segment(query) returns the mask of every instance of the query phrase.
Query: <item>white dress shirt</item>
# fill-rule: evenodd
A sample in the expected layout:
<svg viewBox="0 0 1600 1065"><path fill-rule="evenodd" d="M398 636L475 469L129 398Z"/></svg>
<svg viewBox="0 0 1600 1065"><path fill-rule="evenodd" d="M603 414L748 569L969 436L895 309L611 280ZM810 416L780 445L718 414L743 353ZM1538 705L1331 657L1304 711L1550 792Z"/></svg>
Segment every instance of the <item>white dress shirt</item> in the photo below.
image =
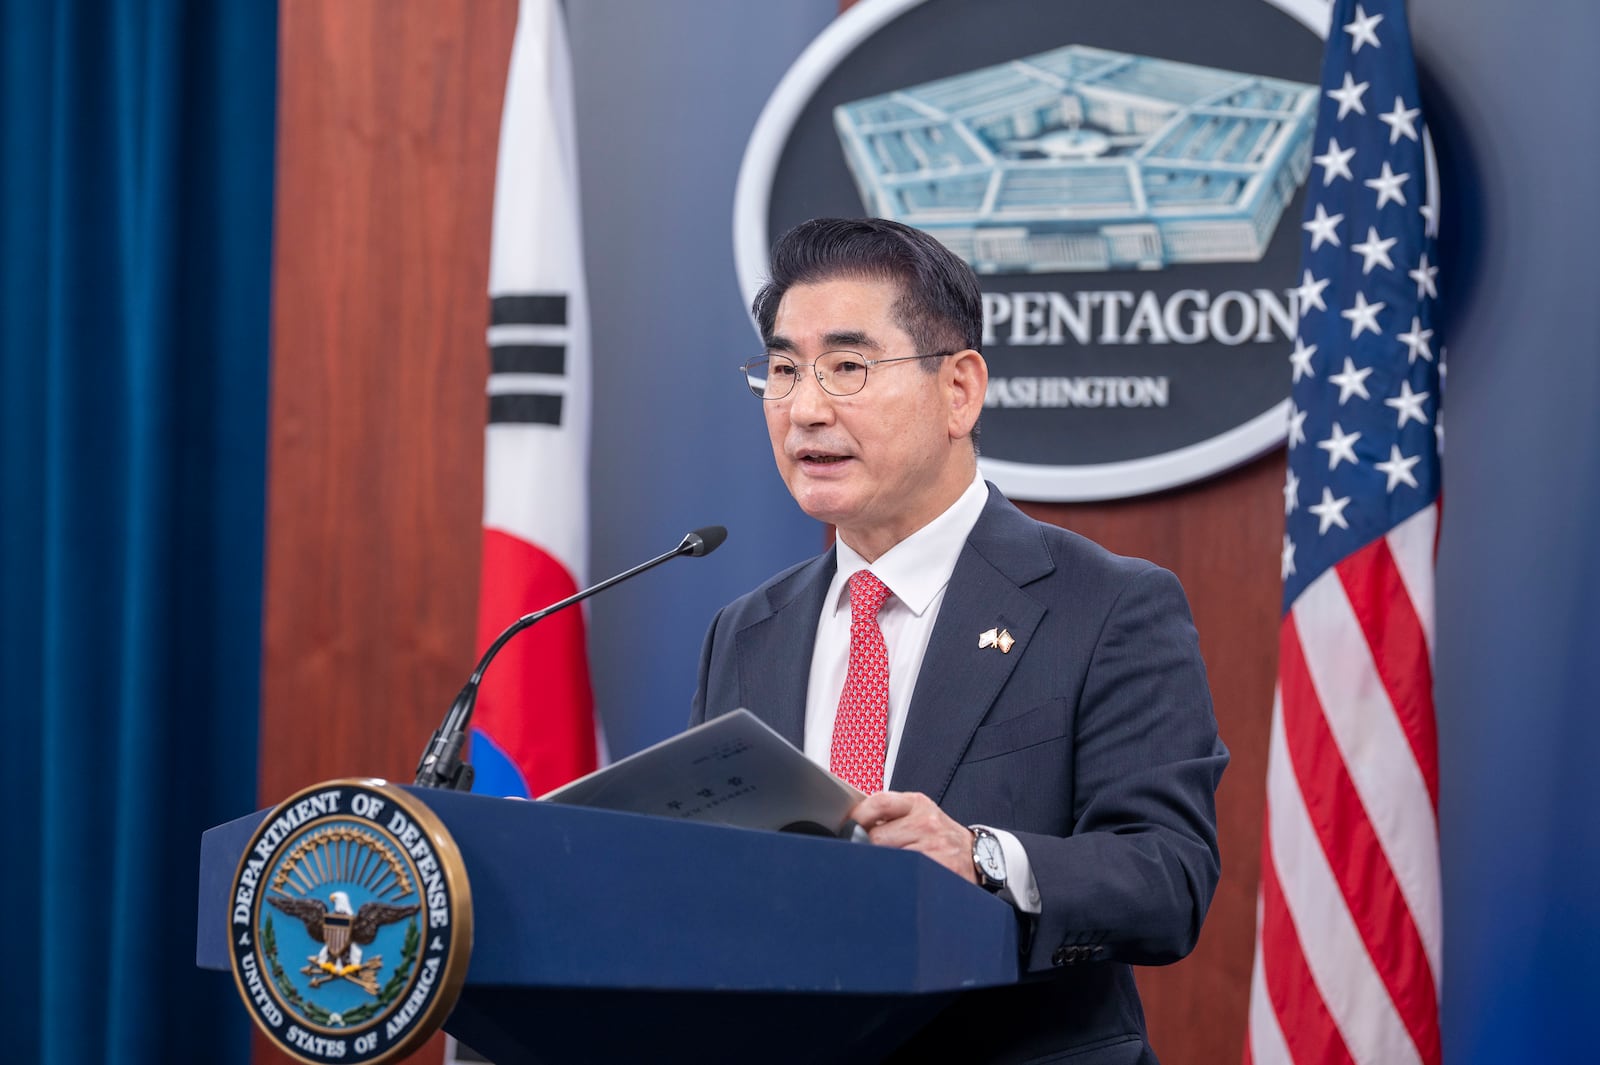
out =
<svg viewBox="0 0 1600 1065"><path fill-rule="evenodd" d="M860 569L869 569L890 591L878 615L889 659L888 734L883 779L886 788L892 776L916 681L950 579L962 548L985 507L989 490L979 475L948 509L870 564L840 534L836 543L836 571L823 602L811 664L805 712L804 751L810 759L828 768L837 707L847 674L850 640L849 578ZM1025 849L1012 833L990 827L1000 842L1005 859L1007 886L999 895L1021 911L1039 914L1041 902Z"/></svg>

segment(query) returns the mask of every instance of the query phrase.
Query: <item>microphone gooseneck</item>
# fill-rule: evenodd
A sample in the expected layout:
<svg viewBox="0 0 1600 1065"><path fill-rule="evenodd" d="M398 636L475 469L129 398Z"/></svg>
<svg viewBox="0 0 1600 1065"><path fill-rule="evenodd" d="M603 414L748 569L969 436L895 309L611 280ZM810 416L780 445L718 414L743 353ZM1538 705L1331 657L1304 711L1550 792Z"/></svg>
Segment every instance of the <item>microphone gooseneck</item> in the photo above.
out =
<svg viewBox="0 0 1600 1065"><path fill-rule="evenodd" d="M415 786L456 790L470 790L474 774L471 764L462 760L461 751L465 744L479 686L489 663L511 638L544 618L665 562L680 556L702 557L717 549L727 538L727 529L722 526L707 526L687 534L676 548L620 573L549 606L520 617L499 634L483 654L468 681L457 695L439 728L435 730L417 768L414 782Z"/></svg>

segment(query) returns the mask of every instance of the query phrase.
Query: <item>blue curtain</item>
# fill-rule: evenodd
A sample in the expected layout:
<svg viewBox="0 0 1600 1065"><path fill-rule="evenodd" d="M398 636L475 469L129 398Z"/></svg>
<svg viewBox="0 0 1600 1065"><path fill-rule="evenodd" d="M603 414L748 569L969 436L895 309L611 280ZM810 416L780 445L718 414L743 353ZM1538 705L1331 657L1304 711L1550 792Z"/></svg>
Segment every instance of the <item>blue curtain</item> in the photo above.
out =
<svg viewBox="0 0 1600 1065"><path fill-rule="evenodd" d="M275 2L0 0L0 812L0 900L6 959L0 994L1 1058L50 1064L246 1060L249 1024L227 976L195 970L193 921L200 831L255 806L277 13Z"/></svg>

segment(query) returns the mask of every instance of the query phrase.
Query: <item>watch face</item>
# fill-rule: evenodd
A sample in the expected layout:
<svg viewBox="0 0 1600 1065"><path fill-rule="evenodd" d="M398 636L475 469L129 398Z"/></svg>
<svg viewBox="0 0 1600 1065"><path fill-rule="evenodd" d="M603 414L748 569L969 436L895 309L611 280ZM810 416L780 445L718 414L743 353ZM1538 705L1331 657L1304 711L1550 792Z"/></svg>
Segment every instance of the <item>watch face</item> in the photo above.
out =
<svg viewBox="0 0 1600 1065"><path fill-rule="evenodd" d="M988 877L994 880L1003 880L1005 876L1003 853L998 839L990 835L980 834L976 839L974 855L979 866Z"/></svg>

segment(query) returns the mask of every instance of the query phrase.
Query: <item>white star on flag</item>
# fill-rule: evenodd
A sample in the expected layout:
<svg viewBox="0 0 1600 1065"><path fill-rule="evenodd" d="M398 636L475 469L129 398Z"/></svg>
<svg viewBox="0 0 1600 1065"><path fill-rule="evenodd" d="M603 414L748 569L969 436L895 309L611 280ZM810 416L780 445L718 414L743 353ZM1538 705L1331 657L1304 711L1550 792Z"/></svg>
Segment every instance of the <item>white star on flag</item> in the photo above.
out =
<svg viewBox="0 0 1600 1065"><path fill-rule="evenodd" d="M1339 103L1337 119L1342 121L1350 111L1365 115L1366 111L1361 97L1370 86L1369 82L1355 83L1351 74L1346 70L1343 85L1340 89L1327 90L1326 95Z"/></svg>
<svg viewBox="0 0 1600 1065"><path fill-rule="evenodd" d="M1364 185L1377 191L1378 195L1376 207L1380 209L1387 203L1393 201L1403 206L1407 203L1400 186L1410 179L1410 174L1394 174L1388 161L1384 160L1379 178L1364 180Z"/></svg>
<svg viewBox="0 0 1600 1065"><path fill-rule="evenodd" d="M1302 284L1295 290L1298 300L1298 314L1304 315L1312 305L1319 310L1326 311L1326 306L1321 294L1328 285L1330 281L1315 279L1308 268L1304 272Z"/></svg>
<svg viewBox="0 0 1600 1065"><path fill-rule="evenodd" d="M1290 358L1292 370L1292 381L1297 384L1303 376L1310 377L1316 376L1311 366L1311 360L1317 349L1315 345L1306 345L1297 337L1295 350L1291 353Z"/></svg>
<svg viewBox="0 0 1600 1065"><path fill-rule="evenodd" d="M1418 483L1411 471L1421 460L1421 455L1408 457L1402 456L1398 445L1391 445L1391 452L1389 461L1374 463L1375 468L1388 476L1387 491L1392 493L1401 482L1413 488L1418 487Z"/></svg>
<svg viewBox="0 0 1600 1065"><path fill-rule="evenodd" d="M1322 204L1317 203L1314 218L1301 225L1310 234L1313 252L1325 242L1331 243L1334 247L1340 246L1340 241L1335 231L1336 227L1343 219L1345 215L1339 214L1328 216Z"/></svg>
<svg viewBox="0 0 1600 1065"><path fill-rule="evenodd" d="M1395 144L1402 135L1414 141L1418 139L1413 121L1420 115L1420 109L1406 109L1401 98L1396 96L1394 111L1378 115L1379 119L1390 126L1390 145Z"/></svg>
<svg viewBox="0 0 1600 1065"><path fill-rule="evenodd" d="M1325 535L1330 527L1337 525L1341 528L1348 529L1348 524L1342 512L1352 499L1348 496L1335 499L1329 488L1324 487L1321 502L1308 506L1308 511L1320 518L1319 533Z"/></svg>
<svg viewBox="0 0 1600 1065"><path fill-rule="evenodd" d="M1348 164L1355 154L1355 148L1341 149L1336 138L1330 138L1327 150L1323 155L1315 156L1313 161L1324 168L1323 185L1327 186L1337 177L1353 180L1353 174Z"/></svg>
<svg viewBox="0 0 1600 1065"><path fill-rule="evenodd" d="M1281 564L1281 579L1286 579L1295 573L1294 556L1296 547L1286 534L1283 539L1283 546L1280 558Z"/></svg>
<svg viewBox="0 0 1600 1065"><path fill-rule="evenodd" d="M1352 245L1351 250L1363 256L1363 275L1369 274L1375 265L1381 264L1386 268L1392 270L1394 265L1387 251L1396 243L1397 238L1380 239L1375 227L1369 227L1367 241Z"/></svg>
<svg viewBox="0 0 1600 1065"><path fill-rule="evenodd" d="M1344 31L1352 36L1352 53L1359 53L1363 45L1369 43L1375 48L1382 48L1374 29L1384 19L1382 14L1367 16L1361 4L1356 4L1354 20L1343 27Z"/></svg>
<svg viewBox="0 0 1600 1065"><path fill-rule="evenodd" d="M1341 459L1354 465L1358 463L1354 450L1354 445L1361 437L1361 432L1345 434L1337 422L1333 422L1330 437L1319 442L1317 446L1329 452L1329 471L1336 469Z"/></svg>
<svg viewBox="0 0 1600 1065"><path fill-rule="evenodd" d="M1371 399L1364 384L1366 377L1373 372L1372 368L1356 369L1351 358L1345 357L1343 372L1329 377L1329 383L1338 385L1340 390L1339 403L1342 407L1350 397L1359 394L1362 399Z"/></svg>
<svg viewBox="0 0 1600 1065"><path fill-rule="evenodd" d="M1408 333L1399 334L1397 338L1408 346L1408 365L1414 363L1419 355L1426 360L1432 360L1432 354L1429 346L1429 342L1434 332L1430 329L1422 329L1420 318L1413 316L1411 329Z"/></svg>
<svg viewBox="0 0 1600 1065"><path fill-rule="evenodd" d="M1298 505L1298 492L1300 481L1292 469L1288 471L1283 491L1285 502L1285 513L1286 517L1294 512Z"/></svg>
<svg viewBox="0 0 1600 1065"><path fill-rule="evenodd" d="M1397 428L1403 428L1408 419L1413 419L1420 424L1427 425L1427 419L1422 410L1422 405L1429 396L1430 392L1412 392L1409 380L1401 380L1401 395L1384 400L1384 403L1397 411Z"/></svg>
<svg viewBox="0 0 1600 1065"><path fill-rule="evenodd" d="M1297 410L1292 401L1288 429L1288 446L1291 451L1299 444L1306 443L1306 438L1303 427L1308 413L1304 411Z"/></svg>
<svg viewBox="0 0 1600 1065"><path fill-rule="evenodd" d="M1417 283L1417 299L1422 299L1425 295L1430 298L1437 298L1437 291L1435 281L1438 271L1438 267L1429 265L1426 252L1421 254L1418 268L1407 272L1408 276ZM1311 276L1307 270L1306 277Z"/></svg>
<svg viewBox="0 0 1600 1065"><path fill-rule="evenodd" d="M1355 305L1339 313L1352 322L1351 339L1356 340L1364 329L1381 336L1382 332L1377 323L1377 314L1387 306L1384 302L1368 303L1364 291L1358 290L1355 296Z"/></svg>

